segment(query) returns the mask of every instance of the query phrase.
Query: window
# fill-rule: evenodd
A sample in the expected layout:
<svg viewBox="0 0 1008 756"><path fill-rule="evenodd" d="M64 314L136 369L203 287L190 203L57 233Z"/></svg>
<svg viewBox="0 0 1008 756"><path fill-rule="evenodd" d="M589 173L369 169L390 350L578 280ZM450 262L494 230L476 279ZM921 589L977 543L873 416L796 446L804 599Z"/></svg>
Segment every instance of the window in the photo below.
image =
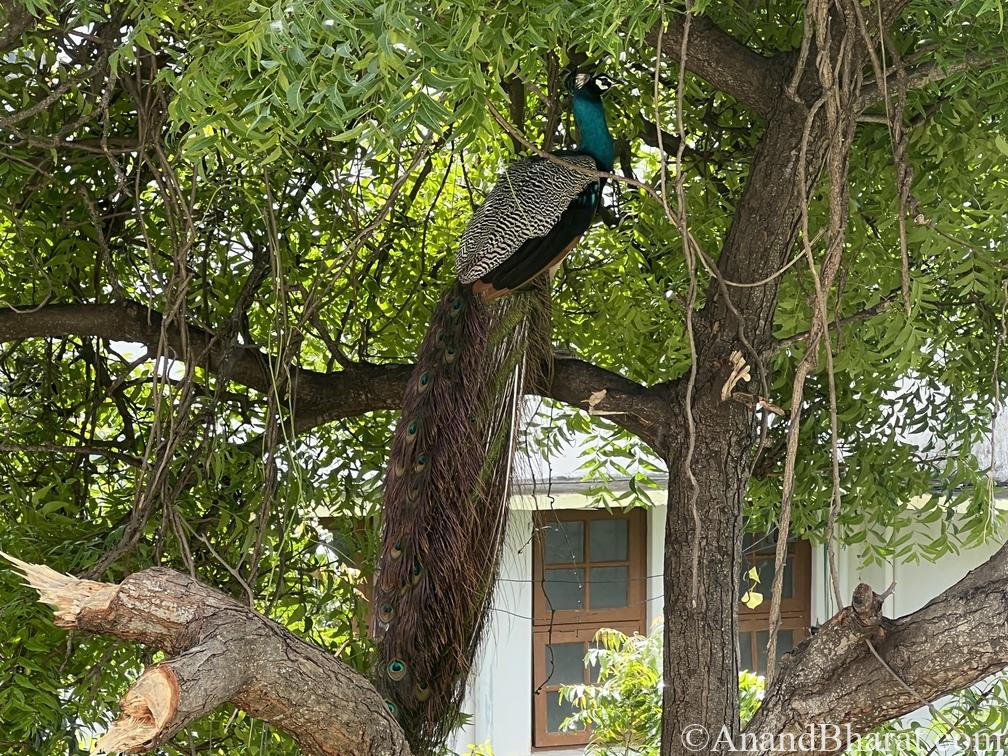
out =
<svg viewBox="0 0 1008 756"><path fill-rule="evenodd" d="M764 595L763 602L751 609L740 602L738 610L739 667L764 675L767 667L767 645L769 638L769 617L775 562L776 534L764 535L753 535L746 533L743 537L743 560L740 578L739 596L744 595L753 582L746 575L754 567L759 577L758 591ZM811 604L811 548L809 542L790 540L788 547L781 598L781 623L777 638L777 659L789 651L808 636Z"/></svg>
<svg viewBox="0 0 1008 756"><path fill-rule="evenodd" d="M534 590L533 607L533 741L536 748L585 744L589 738L587 732L561 732L560 725L572 712L569 703L560 699L559 690L564 685L592 682L593 669L586 669L583 661L595 634L600 628L611 627L628 634L644 631L646 608L645 511L639 509L624 514L599 511L572 510L544 513L536 516L533 559Z"/></svg>

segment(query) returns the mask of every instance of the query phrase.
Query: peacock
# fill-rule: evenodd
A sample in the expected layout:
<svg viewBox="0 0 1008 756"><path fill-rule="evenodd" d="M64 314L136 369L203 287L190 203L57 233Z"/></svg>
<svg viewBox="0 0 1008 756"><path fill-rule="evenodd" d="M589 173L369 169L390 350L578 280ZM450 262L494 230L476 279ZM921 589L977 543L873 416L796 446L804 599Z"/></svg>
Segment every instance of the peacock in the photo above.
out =
<svg viewBox="0 0 1008 756"><path fill-rule="evenodd" d="M374 679L417 755L434 752L456 726L464 688L484 627L502 546L516 424L529 373L546 362L547 355L529 353L549 341L535 334L543 318L532 316L539 296L548 296L549 275L588 229L601 203L605 176L613 167L614 147L601 99L610 82L604 77L578 73L568 78L573 114L579 133L579 148L519 160L507 168L462 232L455 263L456 279L437 303L406 389L385 479L382 538L372 595L372 633L378 650Z"/></svg>

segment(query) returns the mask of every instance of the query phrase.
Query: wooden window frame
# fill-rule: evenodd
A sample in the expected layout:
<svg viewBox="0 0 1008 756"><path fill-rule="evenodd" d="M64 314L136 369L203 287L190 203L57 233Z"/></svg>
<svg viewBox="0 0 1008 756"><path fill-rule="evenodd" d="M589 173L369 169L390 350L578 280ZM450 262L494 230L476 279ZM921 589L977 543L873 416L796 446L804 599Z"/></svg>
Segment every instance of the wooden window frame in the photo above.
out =
<svg viewBox="0 0 1008 756"><path fill-rule="evenodd" d="M645 616L644 608L646 600L646 522L644 509L637 508L627 513L613 513L603 510L563 510L547 513L537 513L534 519L535 536L533 540L533 622L534 626L579 625L597 624L601 628L605 623L634 622ZM559 522L586 521L611 519L622 517L628 518L628 566L629 576L627 608L592 610L555 610L551 609L544 590L543 538L539 534L544 527ZM625 562L591 562L587 535L590 528L585 527L584 562L569 565L573 568L583 567L589 564L593 567L622 566ZM589 594L590 578L587 570L585 574L586 598Z"/></svg>
<svg viewBox="0 0 1008 756"><path fill-rule="evenodd" d="M560 510L535 514L533 518L533 652L532 741L534 750L582 746L589 742L590 730L565 733L550 733L546 731L547 693L556 691L562 686L548 684L546 669L546 645L569 642L591 642L599 628L613 628L629 635L646 630L647 570L646 510L637 508L627 512L611 512L604 510ZM561 522L625 518L628 523L627 560L616 562L591 562L589 526L584 527L584 561L569 566L585 568L585 596L590 608L583 610L554 610L549 607L544 588L545 571L542 530L545 526ZM590 605L590 573L587 567L628 566L627 608L591 610ZM585 681L589 677L585 669Z"/></svg>
<svg viewBox="0 0 1008 756"><path fill-rule="evenodd" d="M789 544L788 555L792 560L793 594L791 598L781 600L781 620L779 631L790 630L794 632L794 646L808 637L811 618L811 543L799 540ZM738 633L768 631L770 622L770 607L772 586L760 585L765 598L760 605L751 608L740 602L738 606ZM743 576L761 557L766 558L776 546L775 540L768 548L759 549L743 555ZM752 647L752 657L755 664L758 657L758 648ZM759 674L765 674L765 669L753 670Z"/></svg>

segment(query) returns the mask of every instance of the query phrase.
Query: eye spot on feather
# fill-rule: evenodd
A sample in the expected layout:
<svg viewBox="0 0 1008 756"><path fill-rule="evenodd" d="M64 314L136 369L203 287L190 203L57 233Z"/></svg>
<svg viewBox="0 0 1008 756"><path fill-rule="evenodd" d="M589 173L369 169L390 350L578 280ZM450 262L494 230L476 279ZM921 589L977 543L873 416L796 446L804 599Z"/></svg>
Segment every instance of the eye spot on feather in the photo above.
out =
<svg viewBox="0 0 1008 756"><path fill-rule="evenodd" d="M402 542L396 542L390 550L390 555L392 559L396 559L400 558L403 552L402 549Z"/></svg>
<svg viewBox="0 0 1008 756"><path fill-rule="evenodd" d="M414 466L414 472L420 473L425 469L429 461L429 456L422 454L417 456Z"/></svg>
<svg viewBox="0 0 1008 756"><path fill-rule="evenodd" d="M421 702L426 701L430 697L431 691L430 687L424 683L417 683L414 693L416 699Z"/></svg>
<svg viewBox="0 0 1008 756"><path fill-rule="evenodd" d="M394 717L398 717L398 707L390 700L386 699L385 702L387 708L390 714L392 714Z"/></svg>
<svg viewBox="0 0 1008 756"><path fill-rule="evenodd" d="M388 624L394 618L395 610L394 605L389 602L385 602L379 607L378 618L381 622Z"/></svg>
<svg viewBox="0 0 1008 756"><path fill-rule="evenodd" d="M417 388L418 393L424 392L429 386L432 383L433 377L429 371L425 371L418 377Z"/></svg>
<svg viewBox="0 0 1008 756"><path fill-rule="evenodd" d="M394 681L399 681L403 679L406 673L406 666L404 662L398 659L393 659L387 666L387 671L388 677Z"/></svg>
<svg viewBox="0 0 1008 756"><path fill-rule="evenodd" d="M413 420L408 424L406 431L406 439L407 443L412 443L416 438L419 429L419 425L417 421Z"/></svg>
<svg viewBox="0 0 1008 756"><path fill-rule="evenodd" d="M411 584L415 586L418 584L423 573L424 569L422 565L418 562L415 562L411 573Z"/></svg>
<svg viewBox="0 0 1008 756"><path fill-rule="evenodd" d="M453 363L457 356L458 352L453 346L450 346L445 349L444 358L445 362L450 364Z"/></svg>

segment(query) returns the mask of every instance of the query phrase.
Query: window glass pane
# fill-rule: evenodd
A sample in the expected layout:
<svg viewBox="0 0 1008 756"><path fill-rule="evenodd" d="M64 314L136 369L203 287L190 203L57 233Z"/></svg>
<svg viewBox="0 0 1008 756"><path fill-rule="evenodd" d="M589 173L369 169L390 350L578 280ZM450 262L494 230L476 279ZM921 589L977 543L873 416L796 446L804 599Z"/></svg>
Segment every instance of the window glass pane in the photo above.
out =
<svg viewBox="0 0 1008 756"><path fill-rule="evenodd" d="M759 560L756 565L759 577L759 585L757 589L768 601L772 594L775 565L775 560L772 558ZM789 554L785 562L784 571L784 578L781 596L783 600L793 598L793 555ZM742 586L743 593L748 589L750 581L743 575Z"/></svg>
<svg viewBox="0 0 1008 756"><path fill-rule="evenodd" d="M628 559L628 519L623 519L589 520L589 555L592 562L605 561L624 561Z"/></svg>
<svg viewBox="0 0 1008 756"><path fill-rule="evenodd" d="M553 733L560 732L560 726L565 719L574 713L574 708L572 703L566 700L561 701L559 692L552 691L546 693L547 698L546 703L546 730Z"/></svg>
<svg viewBox="0 0 1008 756"><path fill-rule="evenodd" d="M780 630L778 633L778 642L777 646L778 658L784 654L794 649L794 630Z"/></svg>
<svg viewBox="0 0 1008 756"><path fill-rule="evenodd" d="M791 599L794 595L794 579L793 575L794 561L794 555L789 553L784 566L782 593L781 592L782 599Z"/></svg>
<svg viewBox="0 0 1008 756"><path fill-rule="evenodd" d="M584 569L579 567L574 569L548 569L544 571L544 591L547 599L546 610L579 610L584 608Z"/></svg>
<svg viewBox="0 0 1008 756"><path fill-rule="evenodd" d="M769 638L769 631L758 631L756 635L759 669L760 674L765 673L767 665L767 645ZM778 633L778 640L776 652L776 656L778 660L787 652L794 648L794 630L780 630Z"/></svg>
<svg viewBox="0 0 1008 756"><path fill-rule="evenodd" d="M569 522L553 522L544 526L544 563L549 564L563 564L580 563L584 561L584 521L571 521Z"/></svg>
<svg viewBox="0 0 1008 756"><path fill-rule="evenodd" d="M552 686L556 685L581 684L585 682L585 672L584 659L586 652L585 644L579 642L571 643L556 643L546 645L544 650L546 679L542 683Z"/></svg>
<svg viewBox="0 0 1008 756"><path fill-rule="evenodd" d="M754 670L753 664L752 645L753 636L752 632L741 632L738 634L739 644L739 649L740 653L739 662L740 669L752 671Z"/></svg>
<svg viewBox="0 0 1008 756"><path fill-rule="evenodd" d="M628 567L597 567L590 569L590 605L592 609L602 609L628 607L628 595L629 573Z"/></svg>
<svg viewBox="0 0 1008 756"><path fill-rule="evenodd" d="M748 532L744 532L742 538L742 553L747 554L753 551L757 543L761 540L762 536L761 534L753 534Z"/></svg>

